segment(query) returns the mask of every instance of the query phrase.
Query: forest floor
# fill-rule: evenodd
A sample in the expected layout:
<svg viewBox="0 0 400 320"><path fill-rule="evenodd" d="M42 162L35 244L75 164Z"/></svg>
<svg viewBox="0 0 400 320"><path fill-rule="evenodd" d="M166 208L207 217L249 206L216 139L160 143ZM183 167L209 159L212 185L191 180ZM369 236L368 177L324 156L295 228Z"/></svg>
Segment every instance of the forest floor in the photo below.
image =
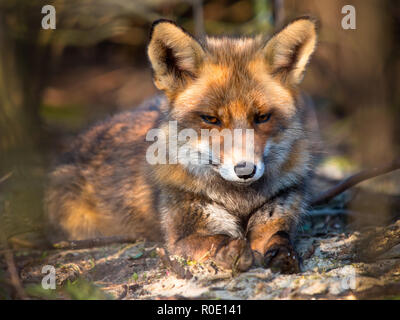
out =
<svg viewBox="0 0 400 320"><path fill-rule="evenodd" d="M218 269L213 263L205 263L201 264L175 257L169 257L180 270L162 262L157 249L163 244L142 241L77 250L21 251L14 256L21 281L30 297L52 299L243 299L354 299L389 298L398 299L400 295L400 220L385 226L375 227L354 228L355 223L349 223L348 213L327 209L313 211L305 220L297 236L295 245L302 261L301 273L288 275L273 272L269 269L253 268L246 272L238 274ZM55 266L57 290L44 290L41 285L43 277L47 274L41 269L46 265ZM0 270L6 267L0 263Z"/></svg>
<svg viewBox="0 0 400 320"><path fill-rule="evenodd" d="M186 273L178 274L164 266L155 249L161 244L144 242L125 244L119 244L80 250L63 250L40 252L19 253L15 259L23 285L30 297L58 299L88 299L99 298L122 299L354 299L377 298L399 298L400 286L400 221L386 227L374 228L372 232L383 237L385 244L377 245L375 249L367 248L379 254L372 260L364 255L364 260L360 258L357 251L361 240L371 236L371 230L361 233L357 231L347 231L341 216L310 217L305 225L311 227L299 234L295 245L303 261L301 273L290 275L274 273L269 269L255 268L243 273L237 274L219 269L211 263L200 264L176 259ZM41 286L42 279L47 274L42 274L42 268L46 265L55 266L57 290L44 290ZM381 248L386 245L386 250ZM391 245L386 244L391 241Z"/></svg>

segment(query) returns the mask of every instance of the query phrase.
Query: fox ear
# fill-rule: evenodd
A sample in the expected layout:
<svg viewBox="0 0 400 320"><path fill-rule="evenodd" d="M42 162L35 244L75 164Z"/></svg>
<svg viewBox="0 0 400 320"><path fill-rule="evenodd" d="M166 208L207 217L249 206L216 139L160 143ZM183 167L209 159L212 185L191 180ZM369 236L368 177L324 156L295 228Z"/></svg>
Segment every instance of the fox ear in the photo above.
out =
<svg viewBox="0 0 400 320"><path fill-rule="evenodd" d="M172 21L164 20L158 20L153 23L148 50L148 54L154 73L154 82L157 88L164 91L169 97L173 96L181 89L192 79L196 78L198 71L203 59L204 53L203 49L197 40L182 29L175 25Z"/></svg>
<svg viewBox="0 0 400 320"><path fill-rule="evenodd" d="M264 50L268 65L272 74L273 75L278 77L285 83L292 86L298 85L302 80L306 66L315 48L317 40L316 21L309 18L299 18L288 25L281 31L272 37L265 46Z"/></svg>

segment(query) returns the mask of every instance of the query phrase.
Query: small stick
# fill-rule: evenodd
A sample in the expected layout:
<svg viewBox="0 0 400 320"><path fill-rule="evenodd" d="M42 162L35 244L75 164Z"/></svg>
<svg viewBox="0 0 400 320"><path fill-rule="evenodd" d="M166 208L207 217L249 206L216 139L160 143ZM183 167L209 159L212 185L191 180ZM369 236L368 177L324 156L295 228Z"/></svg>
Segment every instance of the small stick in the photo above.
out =
<svg viewBox="0 0 400 320"><path fill-rule="evenodd" d="M139 239L128 236L114 236L110 237L106 237L90 239L82 240L78 240L62 241L51 245L50 249L67 249L71 250L82 249L86 249L96 247L105 246L110 244L119 243L130 243L135 242Z"/></svg>
<svg viewBox="0 0 400 320"><path fill-rule="evenodd" d="M8 179L13 175L13 172L12 171L8 173L7 174L0 178L0 184L4 182Z"/></svg>
<svg viewBox="0 0 400 320"><path fill-rule="evenodd" d="M24 290L18 274L17 268L16 267L14 258L13 253L11 250L5 250L4 253L5 258L7 265L8 270L10 277L11 283L15 290L18 297L23 300L27 300L28 298Z"/></svg>
<svg viewBox="0 0 400 320"><path fill-rule="evenodd" d="M133 243L138 241L140 239L129 236L112 236L110 237L102 237L90 239L80 240L68 240L62 241L55 243L33 243L18 239L19 238L12 238L8 239L9 243L15 244L26 249L39 250L73 250L86 249L105 246L107 245L114 244ZM9 249L12 251L17 251L15 250ZM0 251L1 254L4 251Z"/></svg>
<svg viewBox="0 0 400 320"><path fill-rule="evenodd" d="M195 33L196 37L200 38L204 37L205 31L204 25L203 0L192 0L193 12L195 28Z"/></svg>
<svg viewBox="0 0 400 320"><path fill-rule="evenodd" d="M308 212L308 216L335 216L339 215L350 216L357 214L353 211L341 209L334 209L324 208L322 209L315 210L311 210Z"/></svg>
<svg viewBox="0 0 400 320"><path fill-rule="evenodd" d="M338 184L330 189L329 189L316 197L311 201L311 206L316 206L324 204L328 202L336 196L342 193L348 189L364 181L387 173L400 169L400 159L391 164L381 167L363 170L343 180Z"/></svg>

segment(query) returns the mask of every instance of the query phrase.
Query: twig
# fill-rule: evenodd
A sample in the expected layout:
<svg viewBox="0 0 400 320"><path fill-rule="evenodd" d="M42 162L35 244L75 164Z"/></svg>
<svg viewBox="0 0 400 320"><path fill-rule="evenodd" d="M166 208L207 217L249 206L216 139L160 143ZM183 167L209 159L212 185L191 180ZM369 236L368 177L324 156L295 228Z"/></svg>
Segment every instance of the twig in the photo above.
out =
<svg viewBox="0 0 400 320"><path fill-rule="evenodd" d="M284 15L285 17L284 10L284 5L283 0L276 0L272 2L273 6L273 12L275 29L277 30L281 28L283 26L284 20Z"/></svg>
<svg viewBox="0 0 400 320"><path fill-rule="evenodd" d="M400 169L400 159L390 164L382 167L363 170L345 179L335 186L319 195L311 201L311 206L316 206L327 203L336 196L340 194L350 188L364 181L387 173Z"/></svg>
<svg viewBox="0 0 400 320"><path fill-rule="evenodd" d="M157 248L156 251L165 267L176 274L178 279L190 279L193 277L192 273L181 266L178 261L170 259L170 258L167 254L163 248Z"/></svg>
<svg viewBox="0 0 400 320"><path fill-rule="evenodd" d="M25 249L44 250L57 250L61 249L66 250L72 250L87 249L91 248L104 246L112 244L133 243L138 241L140 239L127 236L113 236L111 237L103 237L91 239L79 240L68 240L62 241L55 243L42 243L44 242L37 243L33 243L16 238L12 238L8 240L8 243L16 244L21 247ZM17 251L15 250L9 249L12 251ZM4 251L0 251L1 254Z"/></svg>
<svg viewBox="0 0 400 320"><path fill-rule="evenodd" d="M21 283L15 263L14 258L13 252L10 250L5 250L4 253L5 258L7 265L8 270L10 277L12 286L13 286L19 299L25 300L28 299L28 298L25 292Z"/></svg>
<svg viewBox="0 0 400 320"><path fill-rule="evenodd" d="M62 241L51 245L49 249L70 249L68 250L85 249L103 246L116 243L128 243L135 242L139 239L128 236L111 236L113 237L108 237L96 238L92 239L80 240Z"/></svg>
<svg viewBox="0 0 400 320"><path fill-rule="evenodd" d="M204 37L205 33L204 23L203 12L203 0L192 0L193 11L195 28L195 33L197 38L201 38Z"/></svg>
<svg viewBox="0 0 400 320"><path fill-rule="evenodd" d="M0 184L4 182L8 179L13 175L13 172L12 171L8 173L7 174L0 178Z"/></svg>
<svg viewBox="0 0 400 320"><path fill-rule="evenodd" d="M37 249L38 247L38 245L22 239L16 238L12 238L8 240L8 243L12 245L16 245L19 247L25 248L28 249Z"/></svg>
<svg viewBox="0 0 400 320"><path fill-rule="evenodd" d="M309 216L336 216L340 215L345 216L352 216L356 215L356 212L348 210L342 209L338 209L322 208L324 209L316 210L310 210L308 213Z"/></svg>

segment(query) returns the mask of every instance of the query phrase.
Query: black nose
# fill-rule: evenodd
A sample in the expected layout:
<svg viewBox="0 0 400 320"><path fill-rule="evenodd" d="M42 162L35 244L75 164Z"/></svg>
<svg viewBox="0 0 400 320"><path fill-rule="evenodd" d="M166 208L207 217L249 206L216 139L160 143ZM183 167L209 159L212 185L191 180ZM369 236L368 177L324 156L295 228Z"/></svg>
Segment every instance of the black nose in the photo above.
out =
<svg viewBox="0 0 400 320"><path fill-rule="evenodd" d="M251 162L247 162L243 161L235 165L234 170L237 176L242 179L249 179L253 177L255 175L256 171L256 166Z"/></svg>

